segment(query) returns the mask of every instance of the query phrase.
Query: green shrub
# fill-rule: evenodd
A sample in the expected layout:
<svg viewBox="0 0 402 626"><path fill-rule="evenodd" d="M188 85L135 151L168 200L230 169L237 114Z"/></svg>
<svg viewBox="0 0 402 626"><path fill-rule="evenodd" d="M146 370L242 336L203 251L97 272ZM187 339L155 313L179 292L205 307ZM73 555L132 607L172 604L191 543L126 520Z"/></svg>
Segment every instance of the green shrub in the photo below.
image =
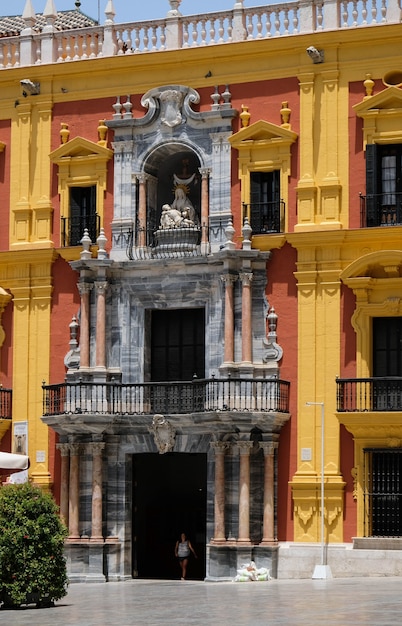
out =
<svg viewBox="0 0 402 626"><path fill-rule="evenodd" d="M51 495L28 483L4 485L0 490L0 600L7 606L18 606L27 601L34 601L38 604L50 604L66 595L68 582L64 552L64 540L67 535L67 530L58 516L58 508Z"/></svg>

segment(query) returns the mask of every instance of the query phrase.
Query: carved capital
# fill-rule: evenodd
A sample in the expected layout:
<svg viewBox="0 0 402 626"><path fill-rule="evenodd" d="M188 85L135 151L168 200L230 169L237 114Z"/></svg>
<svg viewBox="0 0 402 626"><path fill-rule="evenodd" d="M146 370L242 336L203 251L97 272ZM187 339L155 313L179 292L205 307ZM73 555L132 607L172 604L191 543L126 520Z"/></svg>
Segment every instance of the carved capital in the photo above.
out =
<svg viewBox="0 0 402 626"><path fill-rule="evenodd" d="M57 445L56 443L56 447L60 452L62 457L68 457L70 453L70 444L64 443L58 443Z"/></svg>
<svg viewBox="0 0 402 626"><path fill-rule="evenodd" d="M241 272L240 274L239 272L239 277L243 284L243 286L250 286L253 279L253 273L251 272Z"/></svg>
<svg viewBox="0 0 402 626"><path fill-rule="evenodd" d="M103 442L93 442L87 444L88 449L92 452L92 456L101 456L102 452L104 449L106 444Z"/></svg>
<svg viewBox="0 0 402 626"><path fill-rule="evenodd" d="M229 446L229 442L219 441L211 441L210 444L211 448L215 451L215 455L224 455Z"/></svg>
<svg viewBox="0 0 402 626"><path fill-rule="evenodd" d="M220 277L225 286L228 287L232 286L236 281L238 277L237 276L233 274L228 273L226 274L222 274Z"/></svg>
<svg viewBox="0 0 402 626"><path fill-rule="evenodd" d="M73 456L79 456L81 452L81 448L82 448L81 444L77 443L71 443L69 444L68 444L70 451L70 455Z"/></svg>
<svg viewBox="0 0 402 626"><path fill-rule="evenodd" d="M82 296L88 294L89 294L93 287L93 284L85 282L82 282L77 284L78 292L79 290L80 296Z"/></svg>
<svg viewBox="0 0 402 626"><path fill-rule="evenodd" d="M240 454L240 456L249 456L254 444L250 441L239 441L235 444L239 450Z"/></svg>
<svg viewBox="0 0 402 626"><path fill-rule="evenodd" d="M259 442L259 447L263 450L264 454L264 456L273 456L275 451L278 447L278 443L276 442Z"/></svg>
<svg viewBox="0 0 402 626"><path fill-rule="evenodd" d="M108 287L108 283L105 281L97 281L95 284L96 291L98 295L103 294L105 293Z"/></svg>

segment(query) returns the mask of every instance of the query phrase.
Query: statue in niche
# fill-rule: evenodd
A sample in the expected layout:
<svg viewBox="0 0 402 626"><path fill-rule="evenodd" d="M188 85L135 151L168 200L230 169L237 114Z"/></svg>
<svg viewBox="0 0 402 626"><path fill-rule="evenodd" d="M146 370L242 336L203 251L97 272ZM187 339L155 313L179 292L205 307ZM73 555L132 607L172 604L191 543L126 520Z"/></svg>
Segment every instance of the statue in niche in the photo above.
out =
<svg viewBox="0 0 402 626"><path fill-rule="evenodd" d="M199 227L199 220L195 209L191 201L188 196L188 190L186 186L180 183L175 186L175 196L171 205L165 203L162 207L162 212L160 222L160 228L163 229L170 228Z"/></svg>

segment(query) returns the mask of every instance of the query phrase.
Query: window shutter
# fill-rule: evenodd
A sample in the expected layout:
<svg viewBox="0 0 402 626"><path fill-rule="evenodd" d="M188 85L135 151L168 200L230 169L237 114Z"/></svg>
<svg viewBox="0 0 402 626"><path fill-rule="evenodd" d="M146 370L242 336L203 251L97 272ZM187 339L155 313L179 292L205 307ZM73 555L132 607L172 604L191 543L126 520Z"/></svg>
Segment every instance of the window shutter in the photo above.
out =
<svg viewBox="0 0 402 626"><path fill-rule="evenodd" d="M379 218L377 208L377 194L379 193L378 186L378 146L375 144L368 144L366 147L366 223L365 225L369 227L377 226L379 223Z"/></svg>

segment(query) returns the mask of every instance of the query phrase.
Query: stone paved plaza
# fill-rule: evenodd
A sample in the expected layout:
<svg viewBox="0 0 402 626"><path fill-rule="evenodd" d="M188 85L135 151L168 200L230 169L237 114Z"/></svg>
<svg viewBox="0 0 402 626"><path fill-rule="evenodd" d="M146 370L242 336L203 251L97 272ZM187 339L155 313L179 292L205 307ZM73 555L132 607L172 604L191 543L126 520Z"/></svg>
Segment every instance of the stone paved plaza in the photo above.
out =
<svg viewBox="0 0 402 626"><path fill-rule="evenodd" d="M70 586L68 595L52 608L45 609L27 608L16 610L0 610L0 623L9 626L98 626L165 625L190 624L202 626L212 625L251 626L269 625L328 626L367 625L380 626L400 624L402 609L402 578L389 577L383 578L351 578L324 580L272 580L268 582L242 583L210 583L198 581L131 581L124 583L92 584L79 583Z"/></svg>

